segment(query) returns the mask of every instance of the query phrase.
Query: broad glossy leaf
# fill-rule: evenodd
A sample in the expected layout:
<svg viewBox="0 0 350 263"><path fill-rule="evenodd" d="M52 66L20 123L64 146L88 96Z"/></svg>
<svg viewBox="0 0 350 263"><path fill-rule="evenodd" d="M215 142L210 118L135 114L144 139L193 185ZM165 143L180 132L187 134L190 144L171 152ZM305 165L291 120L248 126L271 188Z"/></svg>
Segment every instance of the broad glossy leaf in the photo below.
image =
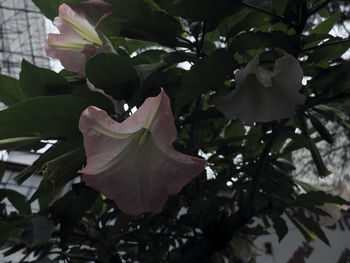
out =
<svg viewBox="0 0 350 263"><path fill-rule="evenodd" d="M53 71L48 69L38 67L34 65L23 59L22 61L20 77L19 84L20 88L27 98L49 95L58 95L68 93L71 91L69 87L68 83L64 77Z"/></svg>
<svg viewBox="0 0 350 263"><path fill-rule="evenodd" d="M153 1L143 0L117 0L112 2L116 6L114 13L103 20L99 27L106 36L112 39L116 37L122 36L133 39L137 39L146 41L155 42L163 45L172 46L176 45L178 42L176 38L182 31L181 25L177 20L160 9Z"/></svg>
<svg viewBox="0 0 350 263"><path fill-rule="evenodd" d="M67 137L78 133L78 121L81 113L88 105L95 105L103 108L107 108L111 110L111 102L101 94L95 93L94 98L88 99L72 96L43 96L30 99L16 105L10 108L0 111L0 121L2 125L0 132L0 138L2 139L18 137L41 137L48 138Z"/></svg>
<svg viewBox="0 0 350 263"><path fill-rule="evenodd" d="M272 221L273 225L273 227L275 230L278 237L279 242L283 241L282 240L288 232L288 228L286 223L284 219L281 216L283 215L276 213L269 213L268 215Z"/></svg>
<svg viewBox="0 0 350 263"><path fill-rule="evenodd" d="M176 110L180 110L183 105L193 102L197 97L211 90L216 90L222 87L225 80L229 79L232 72L237 64L234 58L234 54L232 51L223 49L217 49L212 55L207 58L202 59L197 61L191 68L183 77L181 87L176 97Z"/></svg>
<svg viewBox="0 0 350 263"><path fill-rule="evenodd" d="M31 213L31 209L30 205L25 196L21 194L16 191L9 189L0 189L0 200L3 200L4 198L8 198L8 199L11 203L20 213L25 214L29 214Z"/></svg>
<svg viewBox="0 0 350 263"><path fill-rule="evenodd" d="M177 1L167 0L155 0L161 7L165 9L171 14L175 16L181 16L181 17L197 21L205 21L216 22L220 20L229 15L242 7L234 1L228 0L219 0L215 1L207 0L181 0Z"/></svg>
<svg viewBox="0 0 350 263"><path fill-rule="evenodd" d="M126 99L130 99L138 86L139 82L139 78L137 73L130 61L120 56L113 54L99 54L93 58L89 60L86 66L86 75L89 80L94 84L96 88L102 89L105 93L110 95L119 100Z"/></svg>
<svg viewBox="0 0 350 263"><path fill-rule="evenodd" d="M22 90L20 89L19 82L17 79L4 75L0 75L0 101L4 103L5 105L10 106L11 106L20 102L24 100L25 96Z"/></svg>
<svg viewBox="0 0 350 263"><path fill-rule="evenodd" d="M329 240L328 239L324 232L316 222L311 218L310 218L298 213L295 213L294 216L301 224L309 230L316 234L326 245L330 246Z"/></svg>
<svg viewBox="0 0 350 263"><path fill-rule="evenodd" d="M292 37L278 31L274 31L270 33L264 32L249 32L240 34L233 39L230 45L230 47L234 52L255 49L259 49L263 47L265 48L270 47L277 47L283 49L287 52L291 52L293 49L293 43L294 41Z"/></svg>
<svg viewBox="0 0 350 263"><path fill-rule="evenodd" d="M310 35L313 34L325 34L329 33L335 24L338 20L340 16L340 13L338 12L329 17L327 19L320 23L314 28L310 31Z"/></svg>

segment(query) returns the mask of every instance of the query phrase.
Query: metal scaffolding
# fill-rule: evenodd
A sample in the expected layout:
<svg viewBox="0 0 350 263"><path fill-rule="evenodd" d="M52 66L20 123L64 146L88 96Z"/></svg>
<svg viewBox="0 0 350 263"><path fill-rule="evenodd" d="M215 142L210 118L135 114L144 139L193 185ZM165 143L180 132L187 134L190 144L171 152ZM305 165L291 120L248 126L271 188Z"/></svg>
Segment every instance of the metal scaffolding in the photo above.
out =
<svg viewBox="0 0 350 263"><path fill-rule="evenodd" d="M0 73L14 77L18 77L20 71L22 58L38 66L43 67L50 68L50 61L45 52L44 47L46 40L45 18L40 12L37 7L33 4L31 0L0 0Z"/></svg>

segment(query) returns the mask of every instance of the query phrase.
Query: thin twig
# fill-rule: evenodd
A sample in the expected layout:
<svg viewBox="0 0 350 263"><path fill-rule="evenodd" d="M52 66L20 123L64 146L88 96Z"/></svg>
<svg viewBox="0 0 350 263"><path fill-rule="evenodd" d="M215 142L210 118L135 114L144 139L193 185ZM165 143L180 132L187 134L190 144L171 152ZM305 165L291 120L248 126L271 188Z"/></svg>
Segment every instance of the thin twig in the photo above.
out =
<svg viewBox="0 0 350 263"><path fill-rule="evenodd" d="M326 0L326 1L313 9L308 13L308 16L310 16L316 13L331 2L333 0Z"/></svg>
<svg viewBox="0 0 350 263"><path fill-rule="evenodd" d="M296 28L296 26L288 20L283 17L280 16L270 12L266 10L250 4L242 1L236 0L233 1L244 6L262 13L266 14L283 22L290 26L290 27L295 28Z"/></svg>

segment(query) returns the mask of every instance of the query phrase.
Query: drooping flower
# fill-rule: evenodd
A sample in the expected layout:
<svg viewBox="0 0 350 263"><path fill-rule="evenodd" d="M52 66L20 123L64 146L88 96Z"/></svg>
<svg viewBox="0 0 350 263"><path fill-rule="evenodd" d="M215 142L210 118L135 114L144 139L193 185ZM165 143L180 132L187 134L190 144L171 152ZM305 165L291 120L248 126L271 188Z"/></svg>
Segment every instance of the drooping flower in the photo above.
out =
<svg viewBox="0 0 350 263"><path fill-rule="evenodd" d="M59 5L59 16L54 19L53 23L59 30L61 34L48 34L48 39L45 48L47 55L60 60L62 64L66 69L80 74L85 76L85 67L86 61L98 53L103 51L107 44L105 39L102 34L97 31L97 27L102 19L114 11L111 5L101 0L91 0L83 3L70 6L66 4Z"/></svg>
<svg viewBox="0 0 350 263"><path fill-rule="evenodd" d="M84 146L87 158L87 165L80 171L87 185L102 193L109 198L114 200L117 205L124 213L136 216L144 212L150 212L157 213L161 212L169 194L176 194L188 183L202 172L205 166L205 160L180 153L173 148L172 144L176 138L177 134L172 115L169 98L163 90L157 97L148 98L136 112L121 123L112 120L105 111L92 106L87 108L80 117L79 128L84 138Z"/></svg>
<svg viewBox="0 0 350 263"><path fill-rule="evenodd" d="M267 70L259 65L259 55L250 61L245 68L238 70L235 75L236 89L226 96L217 99L215 106L227 117L231 119L239 119L249 125L251 125L255 122L268 122L293 116L295 112L295 108L297 104L303 104L306 98L298 92L302 86L303 72L297 59L285 52L285 55L275 61L273 72Z"/></svg>

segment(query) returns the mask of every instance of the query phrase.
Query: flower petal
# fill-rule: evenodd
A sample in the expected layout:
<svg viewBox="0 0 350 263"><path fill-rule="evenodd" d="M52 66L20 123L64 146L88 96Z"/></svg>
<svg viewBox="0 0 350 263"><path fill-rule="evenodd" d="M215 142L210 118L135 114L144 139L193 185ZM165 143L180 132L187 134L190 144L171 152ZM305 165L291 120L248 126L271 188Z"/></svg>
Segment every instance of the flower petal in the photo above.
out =
<svg viewBox="0 0 350 263"><path fill-rule="evenodd" d="M248 63L246 67L236 72L236 89L226 96L218 99L214 105L230 119L239 119L249 125L251 125L255 122L266 122L289 117L294 116L296 104L303 104L306 98L299 93L303 76L302 70L297 60L289 54L286 54L275 61L274 71L270 72L259 66L259 61L258 56Z"/></svg>
<svg viewBox="0 0 350 263"><path fill-rule="evenodd" d="M74 9L70 6L66 4L59 5L59 17L55 18L53 23L59 30L61 34L48 34L48 39L45 47L47 55L60 60L62 64L66 69L80 74L85 76L85 67L86 61L100 52L105 48L107 44L105 39L95 28L102 19L113 11L112 5L106 3L101 0L90 0L90 1L74 5ZM88 15L91 15L91 21L96 20L92 25L88 20Z"/></svg>
<svg viewBox="0 0 350 263"><path fill-rule="evenodd" d="M150 212L157 213L161 212L169 194L176 194L189 182L201 173L205 166L205 160L180 153L174 150L172 143L176 137L176 131L171 111L169 99L163 90L157 97L148 98L140 108L131 116L121 123L117 123L109 117L107 113L95 107L89 107L81 115L79 126L84 138L84 145L87 157L87 165L81 171L86 184L114 200L118 206L124 213L136 216L144 212Z"/></svg>

